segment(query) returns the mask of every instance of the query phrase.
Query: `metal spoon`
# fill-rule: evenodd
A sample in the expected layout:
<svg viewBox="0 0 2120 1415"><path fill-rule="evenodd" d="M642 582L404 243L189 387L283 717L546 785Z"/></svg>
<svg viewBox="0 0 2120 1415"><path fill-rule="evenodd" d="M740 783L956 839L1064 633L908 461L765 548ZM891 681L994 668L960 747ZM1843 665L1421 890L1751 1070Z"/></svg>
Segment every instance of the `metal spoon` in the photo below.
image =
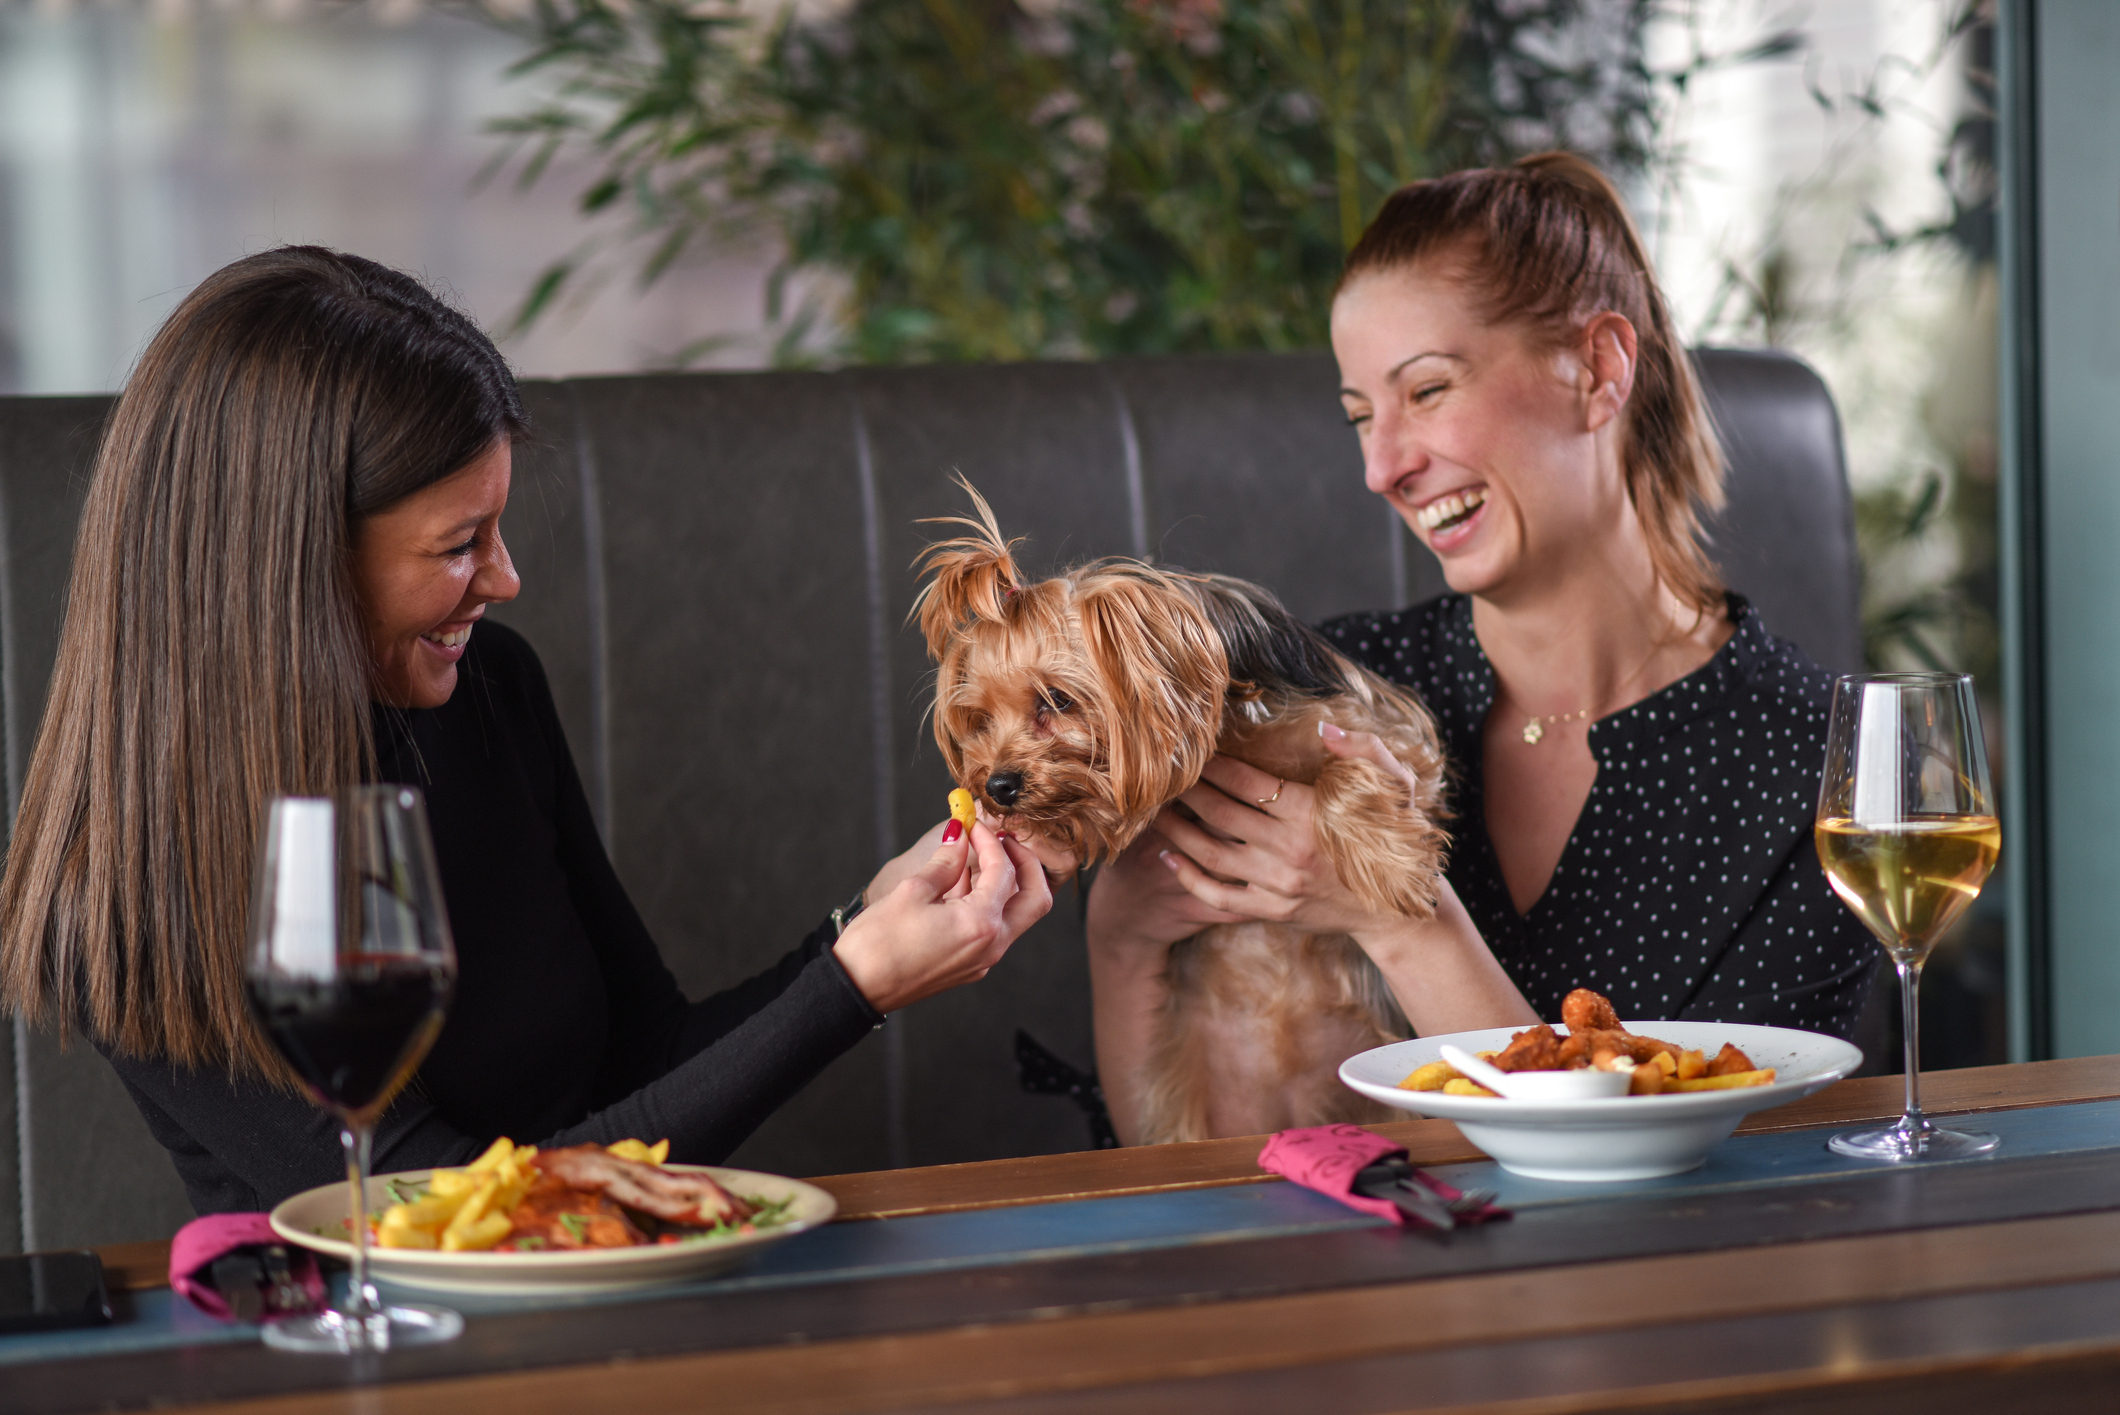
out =
<svg viewBox="0 0 2120 1415"><path fill-rule="evenodd" d="M1624 1071L1602 1071L1592 1067L1566 1071L1535 1071L1505 1072L1456 1046L1445 1042L1440 1048L1441 1057L1462 1074L1509 1100L1548 1101L1619 1097L1628 1093L1632 1078Z"/></svg>

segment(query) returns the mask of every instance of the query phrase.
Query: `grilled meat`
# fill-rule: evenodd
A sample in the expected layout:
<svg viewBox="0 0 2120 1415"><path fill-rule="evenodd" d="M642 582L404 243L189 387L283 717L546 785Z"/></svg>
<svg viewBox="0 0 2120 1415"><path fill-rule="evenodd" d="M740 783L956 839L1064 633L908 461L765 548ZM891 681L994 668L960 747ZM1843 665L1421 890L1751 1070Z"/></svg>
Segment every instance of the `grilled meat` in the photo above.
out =
<svg viewBox="0 0 2120 1415"><path fill-rule="evenodd" d="M708 1226L750 1218L754 1209L724 1189L708 1175L668 1171L657 1166L619 1158L592 1144L539 1152L534 1163L547 1174L576 1189L600 1192L619 1204L670 1223Z"/></svg>

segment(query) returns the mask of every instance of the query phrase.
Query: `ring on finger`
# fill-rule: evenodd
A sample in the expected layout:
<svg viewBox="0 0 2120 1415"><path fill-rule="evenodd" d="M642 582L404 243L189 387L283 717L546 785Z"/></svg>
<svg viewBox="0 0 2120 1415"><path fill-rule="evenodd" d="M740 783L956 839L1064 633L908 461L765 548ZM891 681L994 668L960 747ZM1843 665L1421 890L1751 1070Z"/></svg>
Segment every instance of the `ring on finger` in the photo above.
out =
<svg viewBox="0 0 2120 1415"><path fill-rule="evenodd" d="M1258 798L1255 803L1262 807L1277 802L1286 784L1284 780L1277 779L1275 792L1269 798Z"/></svg>

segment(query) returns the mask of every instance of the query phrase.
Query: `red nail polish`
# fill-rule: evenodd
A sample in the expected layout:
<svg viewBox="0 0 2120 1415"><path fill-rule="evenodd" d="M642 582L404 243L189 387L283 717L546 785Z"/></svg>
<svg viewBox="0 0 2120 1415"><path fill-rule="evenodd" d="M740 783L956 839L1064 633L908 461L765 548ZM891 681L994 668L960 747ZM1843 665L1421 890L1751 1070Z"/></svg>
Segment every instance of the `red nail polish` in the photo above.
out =
<svg viewBox="0 0 2120 1415"><path fill-rule="evenodd" d="M1013 831L1003 830L997 834L997 839L1002 840L1013 840L1017 838Z"/></svg>
<svg viewBox="0 0 2120 1415"><path fill-rule="evenodd" d="M946 827L941 842L946 845L956 842L963 835L963 825L961 821L953 818Z"/></svg>

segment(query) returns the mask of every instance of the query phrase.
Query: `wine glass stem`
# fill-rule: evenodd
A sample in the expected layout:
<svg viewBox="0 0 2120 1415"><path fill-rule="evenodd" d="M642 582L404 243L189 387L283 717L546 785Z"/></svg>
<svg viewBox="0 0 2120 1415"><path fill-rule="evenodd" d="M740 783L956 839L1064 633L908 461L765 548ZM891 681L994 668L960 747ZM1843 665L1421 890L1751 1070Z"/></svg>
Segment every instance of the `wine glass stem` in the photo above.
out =
<svg viewBox="0 0 2120 1415"><path fill-rule="evenodd" d="M1898 974L1902 995L1903 1021L1905 1111L1901 1128L1910 1138L1919 1136L1928 1126L1921 1108L1919 1090L1919 1023L1918 990L1923 960L1908 961L1894 958L1894 964Z"/></svg>
<svg viewBox="0 0 2120 1415"><path fill-rule="evenodd" d="M343 1314L349 1325L364 1333L377 1310L367 1277L368 1219L365 1192L371 1162L372 1126L349 1122L342 1129L341 1139L345 1151L352 1203L351 1228L352 1259L349 1287Z"/></svg>

